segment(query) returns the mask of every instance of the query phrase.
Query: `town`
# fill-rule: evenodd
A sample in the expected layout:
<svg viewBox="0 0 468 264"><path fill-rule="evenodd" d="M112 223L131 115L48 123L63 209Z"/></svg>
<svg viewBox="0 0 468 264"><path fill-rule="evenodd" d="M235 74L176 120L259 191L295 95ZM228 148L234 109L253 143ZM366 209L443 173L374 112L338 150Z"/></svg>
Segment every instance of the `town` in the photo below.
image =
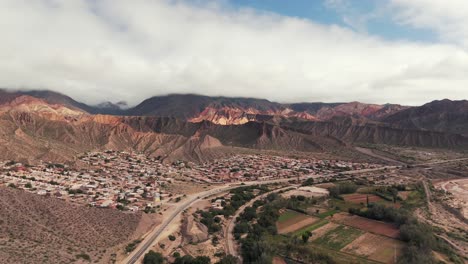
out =
<svg viewBox="0 0 468 264"><path fill-rule="evenodd" d="M285 157L264 155L237 155L223 159L219 159L209 163L197 164L181 161L170 163L165 163L158 158L150 157L140 153L134 153L108 150L103 152L90 152L79 156L74 166L41 162L37 165L28 165L12 161L7 161L0 163L0 184L28 191L39 195L50 196L72 202L95 207L120 209L129 211L150 210L159 205L164 201L181 200L175 197L181 194L165 187L175 182L190 182L194 184L210 184L210 185L256 181L307 177L314 178L336 175L341 172L356 170L377 168L381 165L365 163L357 163L333 160L299 159Z"/></svg>

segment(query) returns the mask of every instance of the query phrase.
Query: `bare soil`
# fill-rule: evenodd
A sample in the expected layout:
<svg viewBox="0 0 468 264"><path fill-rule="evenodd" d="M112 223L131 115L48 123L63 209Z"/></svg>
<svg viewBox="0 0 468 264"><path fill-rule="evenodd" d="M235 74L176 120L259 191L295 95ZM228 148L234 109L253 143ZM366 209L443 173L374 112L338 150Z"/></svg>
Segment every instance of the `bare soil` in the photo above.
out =
<svg viewBox="0 0 468 264"><path fill-rule="evenodd" d="M371 194L364 194L354 193L356 194L351 194L343 195L343 197L347 203L348 202L359 204L361 203L366 204L368 196L369 202L374 202L383 201L381 200L383 199L378 196Z"/></svg>
<svg viewBox="0 0 468 264"><path fill-rule="evenodd" d="M352 215L345 213L341 213L334 215L333 220L343 224L351 226L362 230L392 238L398 238L400 234L399 229L395 225L365 218L360 216Z"/></svg>
<svg viewBox="0 0 468 264"><path fill-rule="evenodd" d="M385 263L394 263L395 257L398 259L401 254L402 249L405 247L405 243L401 241L382 236L369 233L365 233L344 248L343 247L342 251L350 253L367 257L372 260L373 260Z"/></svg>
<svg viewBox="0 0 468 264"><path fill-rule="evenodd" d="M312 239L310 240L314 240L322 236L328 232L338 227L339 225L335 223L331 222L329 222L329 223L313 231L312 232Z"/></svg>
<svg viewBox="0 0 468 264"><path fill-rule="evenodd" d="M280 234L284 234L296 231L302 228L312 224L318 221L319 219L314 217L308 216L304 214L298 214L298 215L292 218L282 222L278 222L277 225L278 233Z"/></svg>

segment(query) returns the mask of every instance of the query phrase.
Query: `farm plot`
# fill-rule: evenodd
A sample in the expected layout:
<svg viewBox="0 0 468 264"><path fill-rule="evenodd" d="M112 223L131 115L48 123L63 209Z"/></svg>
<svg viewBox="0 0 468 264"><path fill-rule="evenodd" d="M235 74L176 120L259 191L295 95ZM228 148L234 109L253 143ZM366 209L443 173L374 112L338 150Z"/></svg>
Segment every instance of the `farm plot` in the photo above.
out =
<svg viewBox="0 0 468 264"><path fill-rule="evenodd" d="M303 228L298 230L293 233L294 236L300 236L304 233L309 231L310 232L311 232L317 229L321 228L321 227L326 225L329 224L329 221L325 219L323 219L321 220L316 222L311 225L309 225Z"/></svg>
<svg viewBox="0 0 468 264"><path fill-rule="evenodd" d="M347 213L341 213L334 216L334 221L353 227L366 231L376 234L386 236L392 238L398 238L400 234L399 229L395 225L365 218L360 216L345 214Z"/></svg>
<svg viewBox="0 0 468 264"><path fill-rule="evenodd" d="M313 235L312 236L312 240L315 240L321 237L330 231L333 230L339 226L341 225L331 222L329 222L311 231Z"/></svg>
<svg viewBox="0 0 468 264"><path fill-rule="evenodd" d="M394 239L390 238L369 233L364 234L345 247L341 251L363 256L369 259L385 263L394 263L394 259L399 257L401 254L401 252L405 245L404 242Z"/></svg>
<svg viewBox="0 0 468 264"><path fill-rule="evenodd" d="M338 251L353 241L364 233L363 231L347 226L341 225L336 228L328 232L324 235L313 241L313 243L321 245Z"/></svg>
<svg viewBox="0 0 468 264"><path fill-rule="evenodd" d="M383 199L373 194L366 194L354 193L356 194L351 194L343 195L344 200L347 202L356 203L354 204L359 204L361 203L366 204L367 200L367 196L368 198L370 203L373 203L383 201Z"/></svg>
<svg viewBox="0 0 468 264"><path fill-rule="evenodd" d="M411 192L412 191L399 191L398 193L398 197L403 200L407 200Z"/></svg>
<svg viewBox="0 0 468 264"><path fill-rule="evenodd" d="M318 218L313 217L300 213L293 211L287 210L280 216L278 222L276 223L278 232L279 234L283 234L290 233L310 225L318 221Z"/></svg>

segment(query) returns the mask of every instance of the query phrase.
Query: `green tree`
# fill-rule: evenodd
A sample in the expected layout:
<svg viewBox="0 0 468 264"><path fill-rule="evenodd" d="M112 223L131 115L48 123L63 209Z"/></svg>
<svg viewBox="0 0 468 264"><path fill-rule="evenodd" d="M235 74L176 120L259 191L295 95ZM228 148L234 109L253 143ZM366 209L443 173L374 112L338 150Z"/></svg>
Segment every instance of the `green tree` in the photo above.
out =
<svg viewBox="0 0 468 264"><path fill-rule="evenodd" d="M143 260L143 264L162 264L164 263L164 259L161 253L155 252L151 250L146 254L145 255Z"/></svg>
<svg viewBox="0 0 468 264"><path fill-rule="evenodd" d="M215 264L235 264L239 263L239 259L238 258L233 256L234 255L227 255L225 256L221 259Z"/></svg>
<svg viewBox="0 0 468 264"><path fill-rule="evenodd" d="M305 244L306 244L312 235L313 234L309 231L306 232L302 234L302 239L304 243Z"/></svg>

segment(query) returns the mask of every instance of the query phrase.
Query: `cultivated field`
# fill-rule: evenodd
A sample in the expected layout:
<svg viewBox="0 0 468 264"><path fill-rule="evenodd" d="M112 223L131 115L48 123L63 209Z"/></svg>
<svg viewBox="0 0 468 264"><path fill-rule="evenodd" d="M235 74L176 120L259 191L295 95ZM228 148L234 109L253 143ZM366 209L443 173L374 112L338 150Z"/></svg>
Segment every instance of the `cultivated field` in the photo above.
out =
<svg viewBox="0 0 468 264"><path fill-rule="evenodd" d="M316 243L334 250L339 250L346 246L364 233L363 231L347 226L341 225L336 228L326 233L312 242Z"/></svg>
<svg viewBox="0 0 468 264"><path fill-rule="evenodd" d="M279 235L280 234L285 234L290 233L305 227L314 223L319 220L318 219L318 218L313 217L293 211L289 210L286 210L280 217L277 223L277 227Z"/></svg>
<svg viewBox="0 0 468 264"><path fill-rule="evenodd" d="M309 231L311 231L313 235L311 240L315 240L324 235L330 231L333 230L339 226L340 225L332 222L330 222L326 221L324 225L322 225L319 227L312 230Z"/></svg>
<svg viewBox="0 0 468 264"><path fill-rule="evenodd" d="M345 201L348 202L359 204L361 203L366 204L367 200L371 203L382 201L383 199L373 194L366 194L354 193L356 194L352 194L342 195Z"/></svg>
<svg viewBox="0 0 468 264"><path fill-rule="evenodd" d="M303 233L308 232L312 232L313 230L313 237L317 236L316 235L316 230L319 229L328 224L330 224L328 220L324 219L322 219L314 223L296 231L292 234L295 236L301 236Z"/></svg>
<svg viewBox="0 0 468 264"><path fill-rule="evenodd" d="M395 225L365 218L359 216L351 215L345 213L341 213L334 216L334 221L350 226L366 231L376 234L386 236L392 238L398 238L400 233L398 228Z"/></svg>
<svg viewBox="0 0 468 264"><path fill-rule="evenodd" d="M359 237L355 240L342 249L342 251L366 257L369 259L385 263L394 263L395 257L398 258L401 254L401 252L406 243L395 239L369 233L365 233L365 234Z"/></svg>
<svg viewBox="0 0 468 264"><path fill-rule="evenodd" d="M398 197L402 199L403 200L407 200L411 192L412 191L399 191L398 193Z"/></svg>

